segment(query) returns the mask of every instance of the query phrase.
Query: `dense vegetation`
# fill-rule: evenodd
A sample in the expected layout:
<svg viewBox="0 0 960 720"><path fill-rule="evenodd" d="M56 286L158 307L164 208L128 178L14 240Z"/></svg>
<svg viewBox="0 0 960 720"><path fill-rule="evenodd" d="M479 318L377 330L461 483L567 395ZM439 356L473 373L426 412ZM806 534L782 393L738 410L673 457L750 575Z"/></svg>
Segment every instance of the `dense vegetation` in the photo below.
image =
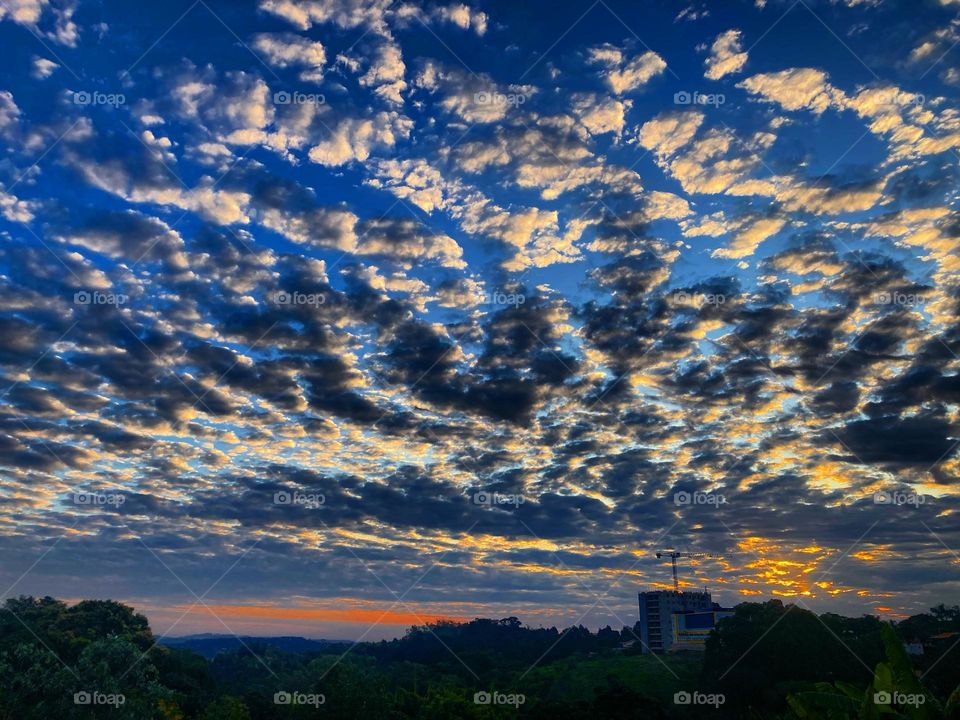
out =
<svg viewBox="0 0 960 720"><path fill-rule="evenodd" d="M0 720L149 719L246 720L312 718L485 718L514 717L552 720L618 718L877 718L958 718L959 650L952 645L960 636L960 608L941 606L892 626L872 617L852 619L828 614L820 616L777 601L741 604L709 639L705 654L640 655L634 628L590 630L579 626L565 630L524 628L516 618L410 628L402 639L316 652L288 653L266 644L222 652L210 661L189 651L157 644L144 617L113 601L86 601L70 606L53 598L8 599L0 612ZM724 696L720 707L675 704L674 694L693 691ZM476 704L475 693L499 693L500 704ZM924 647L924 655L907 656L903 641ZM878 693L890 695L890 704L877 703Z"/></svg>

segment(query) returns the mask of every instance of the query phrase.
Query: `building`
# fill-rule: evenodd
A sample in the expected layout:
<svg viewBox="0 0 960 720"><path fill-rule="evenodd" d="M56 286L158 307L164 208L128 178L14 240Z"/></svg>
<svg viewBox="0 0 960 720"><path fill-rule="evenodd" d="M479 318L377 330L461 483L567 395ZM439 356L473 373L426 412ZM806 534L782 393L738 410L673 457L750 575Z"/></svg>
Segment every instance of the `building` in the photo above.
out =
<svg viewBox="0 0 960 720"><path fill-rule="evenodd" d="M640 637L643 652L667 652L685 649L702 649L710 632L721 618L732 615L733 611L713 602L710 593L705 591L684 592L668 591L639 592L640 628Z"/></svg>
<svg viewBox="0 0 960 720"><path fill-rule="evenodd" d="M641 632L640 636L643 652L663 652L671 649L673 637L673 613L704 612L714 609L710 594L706 591L700 592L652 591L639 593L639 603Z"/></svg>
<svg viewBox="0 0 960 720"><path fill-rule="evenodd" d="M733 610L718 608L713 610L700 612L674 613L672 617L672 626L671 649L677 650L684 649L703 650L710 633L716 626L720 619L733 615Z"/></svg>

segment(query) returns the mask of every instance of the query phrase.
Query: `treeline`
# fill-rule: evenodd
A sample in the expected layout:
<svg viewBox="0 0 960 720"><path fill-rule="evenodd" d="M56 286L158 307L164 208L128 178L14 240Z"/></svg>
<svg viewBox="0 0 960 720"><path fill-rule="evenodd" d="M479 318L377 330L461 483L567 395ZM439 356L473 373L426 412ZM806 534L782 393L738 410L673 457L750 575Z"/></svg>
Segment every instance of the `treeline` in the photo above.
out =
<svg viewBox="0 0 960 720"><path fill-rule="evenodd" d="M475 620L464 624L444 622L409 629L403 638L317 652L289 654L269 645L256 644L206 659L190 651L158 645L145 617L113 601L86 601L70 606L53 598L8 599L0 611L0 720L92 719L251 720L315 718L523 718L559 720L578 718L682 718L709 717L827 720L850 718L938 720L957 717L959 681L960 608L942 606L893 626L874 617L850 618L814 613L778 602L740 604L713 634L703 654L640 655L637 629L525 628L517 618ZM700 707L674 702L697 691L724 698L719 706ZM875 702L885 692L892 698L888 705Z"/></svg>
<svg viewBox="0 0 960 720"><path fill-rule="evenodd" d="M736 606L734 615L721 621L707 642L700 685L705 692L722 693L726 699L722 713L732 717L854 718L960 718L960 692L960 607L940 605L929 613L911 617L893 626L873 616L850 618L828 613L819 616L807 610L775 600L761 604L745 603ZM877 694L886 692L894 696L896 690L904 695L924 695L919 707L886 707L874 701ZM883 665L882 674L893 667L903 676L899 690L889 678L877 678L877 668ZM923 654L908 656L904 645L909 644Z"/></svg>
<svg viewBox="0 0 960 720"><path fill-rule="evenodd" d="M629 653L639 653L639 624L617 631L608 626L594 633L582 625L572 626L562 631L555 628L525 628L517 617L498 619L476 619L468 623L458 623L443 621L427 626L409 628L403 638L367 644L360 651L386 661L405 661L437 665L450 665L451 672L460 673L464 668L453 656L459 656L472 669L471 659L484 669L509 668L537 662L546 664L572 655L621 649Z"/></svg>

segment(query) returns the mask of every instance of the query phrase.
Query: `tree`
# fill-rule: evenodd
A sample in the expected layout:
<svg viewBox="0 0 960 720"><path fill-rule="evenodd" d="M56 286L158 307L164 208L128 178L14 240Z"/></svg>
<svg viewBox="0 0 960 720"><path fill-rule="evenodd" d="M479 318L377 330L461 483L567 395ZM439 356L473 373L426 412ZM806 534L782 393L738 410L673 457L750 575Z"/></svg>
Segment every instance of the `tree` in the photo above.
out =
<svg viewBox="0 0 960 720"><path fill-rule="evenodd" d="M883 656L876 619L852 620L835 616L817 617L814 613L792 605L785 606L777 599L762 604L744 603L736 606L734 616L722 619L707 641L703 669L703 686L725 695L728 708L752 708L769 712L785 709L785 694L807 683L844 681L865 684L869 679L869 669L855 659L851 646L857 646L857 656L876 660Z"/></svg>
<svg viewBox="0 0 960 720"><path fill-rule="evenodd" d="M129 641L118 637L108 637L89 644L80 655L76 665L76 674L73 678L72 693L98 693L103 696L123 697L122 705L96 707L94 715L88 715L85 711L69 717L107 717L119 720L164 720L171 708L172 692L159 683L157 670L138 647ZM166 708L161 707L161 701L166 701Z"/></svg>
<svg viewBox="0 0 960 720"><path fill-rule="evenodd" d="M250 720L250 714L246 705L239 698L224 695L207 705L199 720Z"/></svg>
<svg viewBox="0 0 960 720"><path fill-rule="evenodd" d="M848 683L818 683L813 690L799 692L788 696L788 703L795 714L803 720L876 720L880 718L910 720L940 720L960 716L960 686L943 707L928 689L924 688L915 674L909 658L900 639L890 625L882 625L881 632L886 660L877 664L873 677L865 690Z"/></svg>
<svg viewBox="0 0 960 720"><path fill-rule="evenodd" d="M8 598L0 612L0 650L24 643L40 643L68 663L75 662L85 648L94 641L111 636L123 638L143 651L155 643L147 619L128 606L109 600L86 600L69 607L63 602L49 597L39 598L22 596L18 598Z"/></svg>
<svg viewBox="0 0 960 720"><path fill-rule="evenodd" d="M0 653L0 720L43 720L67 717L71 709L72 697L68 694L72 684L69 670L64 667L52 652L35 644L22 643Z"/></svg>

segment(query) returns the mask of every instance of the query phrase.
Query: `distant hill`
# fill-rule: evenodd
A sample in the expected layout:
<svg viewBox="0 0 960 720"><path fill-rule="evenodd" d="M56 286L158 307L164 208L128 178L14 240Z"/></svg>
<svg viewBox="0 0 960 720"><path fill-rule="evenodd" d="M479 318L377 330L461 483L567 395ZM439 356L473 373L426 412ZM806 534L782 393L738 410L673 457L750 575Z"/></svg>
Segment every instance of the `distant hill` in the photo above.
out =
<svg viewBox="0 0 960 720"><path fill-rule="evenodd" d="M328 651L333 647L350 645L350 641L340 640L310 639L297 636L267 637L221 635L217 634L198 634L180 637L161 638L158 643L171 647L190 650L208 659L215 657L219 652L235 650L243 647L270 646L289 653L303 653Z"/></svg>

